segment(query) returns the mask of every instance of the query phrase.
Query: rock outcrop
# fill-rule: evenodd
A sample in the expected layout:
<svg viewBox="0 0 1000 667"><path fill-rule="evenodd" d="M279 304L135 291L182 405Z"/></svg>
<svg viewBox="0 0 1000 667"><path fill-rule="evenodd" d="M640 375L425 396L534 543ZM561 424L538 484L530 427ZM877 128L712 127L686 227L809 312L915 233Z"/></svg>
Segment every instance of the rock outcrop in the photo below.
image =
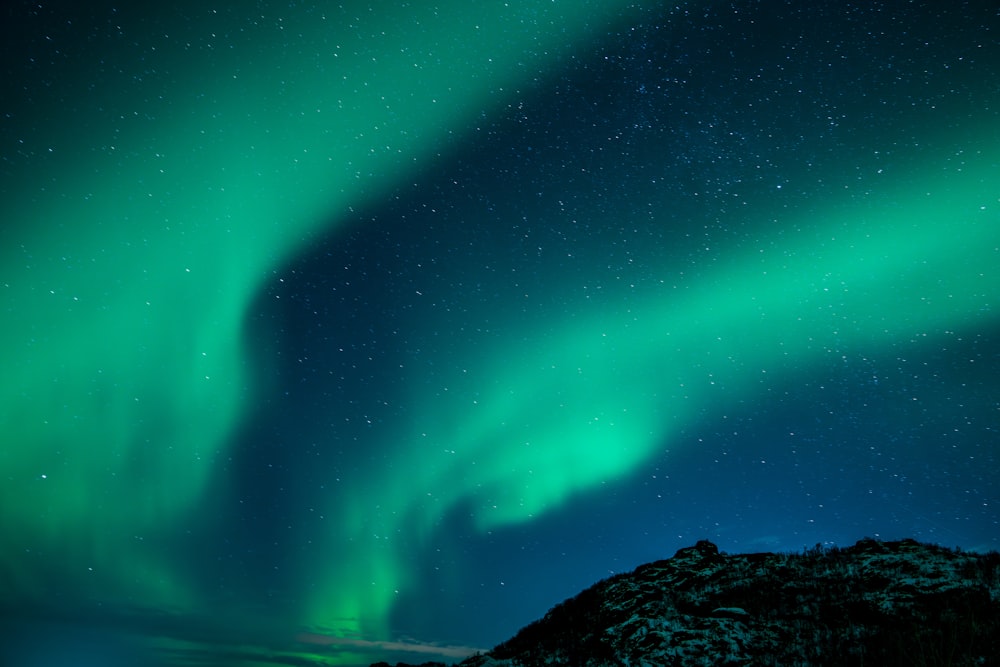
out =
<svg viewBox="0 0 1000 667"><path fill-rule="evenodd" d="M887 542L865 539L850 548L814 548L800 554L767 553L728 555L706 540L678 551L673 558L644 565L630 573L614 576L557 605L544 616L486 654L474 656L460 663L461 667L533 667L537 666L614 667L817 665L1000 665L1000 555L962 552L908 540Z"/></svg>

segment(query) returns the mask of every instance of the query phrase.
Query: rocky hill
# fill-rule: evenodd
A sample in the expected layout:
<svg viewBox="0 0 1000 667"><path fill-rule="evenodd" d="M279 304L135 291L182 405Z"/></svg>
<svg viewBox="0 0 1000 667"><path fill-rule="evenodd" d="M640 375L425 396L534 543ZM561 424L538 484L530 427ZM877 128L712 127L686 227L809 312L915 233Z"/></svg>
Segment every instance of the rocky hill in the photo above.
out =
<svg viewBox="0 0 1000 667"><path fill-rule="evenodd" d="M1000 553L967 553L908 540L887 543L866 538L850 548L812 549L800 554L723 554L708 540L678 551L673 558L644 565L629 573L611 577L554 607L544 616L486 654L474 656L460 663L461 667L527 667L542 666L603 667L730 666L895 665L943 667L949 665L1000 665Z"/></svg>

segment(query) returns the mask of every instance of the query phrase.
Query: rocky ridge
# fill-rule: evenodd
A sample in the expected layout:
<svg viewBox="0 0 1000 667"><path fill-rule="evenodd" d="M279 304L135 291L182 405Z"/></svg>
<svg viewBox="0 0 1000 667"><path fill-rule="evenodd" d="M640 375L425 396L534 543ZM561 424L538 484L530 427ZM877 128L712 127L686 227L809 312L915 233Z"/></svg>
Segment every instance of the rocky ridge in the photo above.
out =
<svg viewBox="0 0 1000 667"><path fill-rule="evenodd" d="M799 554L763 553L728 555L706 540L678 551L673 558L644 565L632 572L608 578L560 604L488 653L467 658L460 667L533 667L537 666L616 667L818 665L1000 665L1000 555L963 552L909 540L890 542L865 539L848 548L814 548Z"/></svg>

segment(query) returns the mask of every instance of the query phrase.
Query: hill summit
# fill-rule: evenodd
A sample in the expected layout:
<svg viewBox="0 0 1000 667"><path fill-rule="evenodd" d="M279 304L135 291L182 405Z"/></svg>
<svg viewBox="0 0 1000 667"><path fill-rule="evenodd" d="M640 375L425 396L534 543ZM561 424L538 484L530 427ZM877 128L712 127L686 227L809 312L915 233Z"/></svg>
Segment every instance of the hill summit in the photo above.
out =
<svg viewBox="0 0 1000 667"><path fill-rule="evenodd" d="M1000 665L1000 555L963 552L909 540L887 542L865 539L848 548L814 548L798 554L762 553L727 555L707 540L679 550L672 558L640 566L635 571L606 579L558 605L486 654L473 656L460 663L460 667L613 667L827 665Z"/></svg>

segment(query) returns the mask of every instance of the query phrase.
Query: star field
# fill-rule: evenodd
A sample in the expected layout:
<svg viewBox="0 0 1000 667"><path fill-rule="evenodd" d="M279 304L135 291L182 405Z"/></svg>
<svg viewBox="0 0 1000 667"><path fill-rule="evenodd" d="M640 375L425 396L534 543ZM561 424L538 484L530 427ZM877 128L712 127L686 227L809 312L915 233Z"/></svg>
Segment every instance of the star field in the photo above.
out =
<svg viewBox="0 0 1000 667"><path fill-rule="evenodd" d="M451 660L494 645L587 584L707 538L733 553L907 537L975 550L998 549L1000 173L998 11L979 4L656 3L414 3L389 9L363 3L185 3L165 8L16 3L4 28L0 132L0 453L0 611L11 628L0 657L29 665L58 664L63 650L107 664L356 665L381 660Z"/></svg>

